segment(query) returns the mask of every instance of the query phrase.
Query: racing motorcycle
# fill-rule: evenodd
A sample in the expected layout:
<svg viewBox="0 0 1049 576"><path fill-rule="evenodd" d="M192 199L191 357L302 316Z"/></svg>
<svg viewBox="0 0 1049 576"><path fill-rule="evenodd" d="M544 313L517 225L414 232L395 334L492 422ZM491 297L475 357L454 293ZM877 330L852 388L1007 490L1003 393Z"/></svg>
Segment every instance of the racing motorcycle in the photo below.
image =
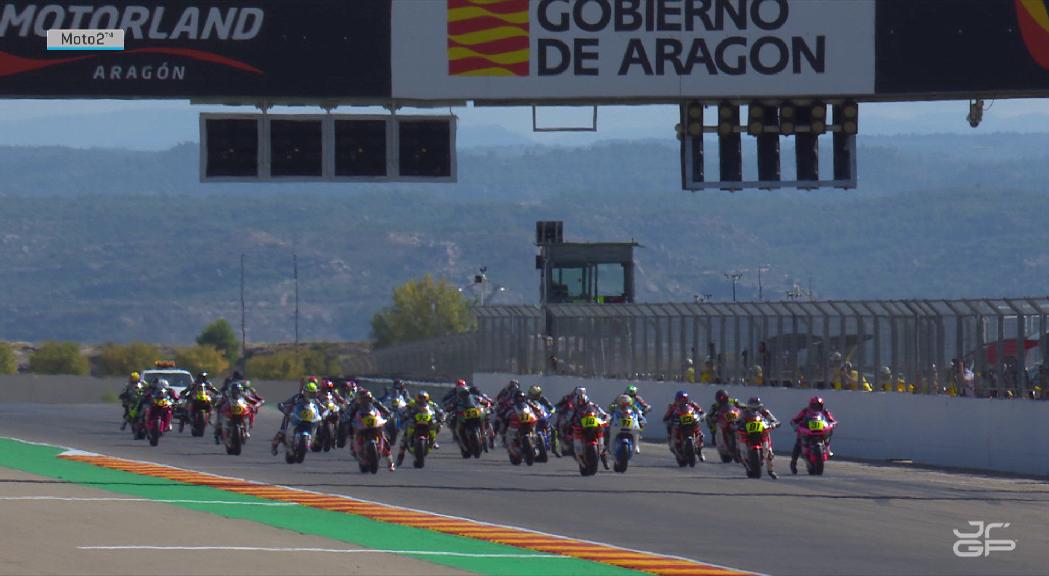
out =
<svg viewBox="0 0 1049 576"><path fill-rule="evenodd" d="M324 415L318 426L316 434L310 447L313 452L318 452L322 450L327 452L337 445L337 438L341 408L330 393L317 400L322 404L324 411Z"/></svg>
<svg viewBox="0 0 1049 576"><path fill-rule="evenodd" d="M387 420L377 408L372 406L367 410L358 410L354 423L354 436L355 446L359 468L362 473L377 473L380 457L388 453L388 449L383 431Z"/></svg>
<svg viewBox="0 0 1049 576"><path fill-rule="evenodd" d="M628 412L618 412L612 415L612 421L610 427L610 437L613 443L612 450L614 461L613 470L618 473L622 473L627 470L630 459L634 453L634 449L640 439L641 428L638 416L633 411Z"/></svg>
<svg viewBox="0 0 1049 576"><path fill-rule="evenodd" d="M146 437L146 431L144 415L140 409L141 402L145 391L142 387L137 387L132 391L132 395L126 400L127 404L127 409L126 422L130 425L132 435L135 440L140 440Z"/></svg>
<svg viewBox="0 0 1049 576"><path fill-rule="evenodd" d="M414 421L409 423L409 428L406 433L412 435L407 444L407 449L414 457L413 464L414 468L424 468L425 459L436 438L437 426L437 419L436 414L432 407L428 404L420 407L414 416Z"/></svg>
<svg viewBox="0 0 1049 576"><path fill-rule="evenodd" d="M404 426L403 418L407 407L407 403L404 397L400 394L394 394L385 403L389 409L392 417L387 420L386 427L386 436L391 446L396 446L400 430Z"/></svg>
<svg viewBox="0 0 1049 576"><path fill-rule="evenodd" d="M240 455L244 444L248 438L246 421L252 408L248 401L242 397L230 400L223 405L221 417L223 421L221 429L223 441L227 455Z"/></svg>
<svg viewBox="0 0 1049 576"><path fill-rule="evenodd" d="M759 414L748 414L740 425L738 431L738 444L741 450L740 459L745 470L748 478L760 478L762 474L762 465L767 461L770 442L771 427L766 419Z"/></svg>
<svg viewBox="0 0 1049 576"><path fill-rule="evenodd" d="M538 420L535 431L537 436L536 447L536 462L543 463L548 462L548 456L552 449L551 431L555 428L552 424L552 419L553 413L544 406L538 402L533 405L537 411Z"/></svg>
<svg viewBox="0 0 1049 576"><path fill-rule="evenodd" d="M472 395L469 400L459 409L456 418L456 438L463 458L467 459L471 457L480 458L481 453L487 444L483 436L482 429L484 425L484 410Z"/></svg>
<svg viewBox="0 0 1049 576"><path fill-rule="evenodd" d="M588 476L596 474L598 462L604 442L604 430L607 424L592 408L587 408L582 414L578 424L573 426L573 453L578 463L581 475Z"/></svg>
<svg viewBox="0 0 1049 576"><path fill-rule="evenodd" d="M320 409L316 402L301 402L295 406L290 415L290 426L291 432L284 435L286 462L290 464L303 462L311 444L317 428L322 419Z"/></svg>
<svg viewBox="0 0 1049 576"><path fill-rule="evenodd" d="M147 411L145 420L146 434L148 438L150 446L157 446L160 438L169 428L173 415L173 410L170 399L164 391L157 391L152 393Z"/></svg>
<svg viewBox="0 0 1049 576"><path fill-rule="evenodd" d="M203 437L207 425L211 419L211 414L213 406L213 400L206 388L200 387L190 398L187 404L186 409L189 414L191 432L191 436L196 437Z"/></svg>
<svg viewBox="0 0 1049 576"><path fill-rule="evenodd" d="M512 407L509 422L509 433L506 444L510 462L514 465L520 465L523 460L529 467L535 462L538 439L535 432L538 418L533 409L529 404L523 402Z"/></svg>
<svg viewBox="0 0 1049 576"><path fill-rule="evenodd" d="M719 410L714 425L714 436L715 446L723 464L739 459L739 452L737 446L737 428L741 413L738 407L731 405L729 407Z"/></svg>
<svg viewBox="0 0 1049 576"><path fill-rule="evenodd" d="M671 436L670 449L680 467L688 466L693 468L696 464L697 456L702 460L702 451L704 440L700 424L700 415L693 406L687 405L683 407L676 407L670 416L671 428Z"/></svg>
<svg viewBox="0 0 1049 576"><path fill-rule="evenodd" d="M825 462L829 459L828 440L834 425L830 423L821 415L807 419L798 429L800 437L802 450L801 455L805 462L808 474L813 475L823 475Z"/></svg>

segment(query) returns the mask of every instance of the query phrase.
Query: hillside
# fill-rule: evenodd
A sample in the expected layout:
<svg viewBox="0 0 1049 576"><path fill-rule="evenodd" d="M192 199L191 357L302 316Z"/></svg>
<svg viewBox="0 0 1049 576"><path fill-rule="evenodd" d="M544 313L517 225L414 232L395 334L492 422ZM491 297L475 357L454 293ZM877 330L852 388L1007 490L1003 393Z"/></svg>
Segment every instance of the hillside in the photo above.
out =
<svg viewBox="0 0 1049 576"><path fill-rule="evenodd" d="M205 323L221 315L240 324L240 254L246 254L248 341L290 341L293 333L292 253L298 253L300 271L301 333L303 340L358 339L367 336L370 315L386 303L393 285L428 272L465 285L476 267L487 264L492 282L509 288L496 302L535 302L537 288L532 244L536 219L561 219L571 240L639 240L639 294L642 301L689 300L697 293L726 299L731 291L721 271L770 265L763 279L766 297L779 297L798 279L826 298L882 298L988 296L1049 293L1049 226L1049 135L865 137L861 142L859 191L687 192L678 189L676 144L660 141L606 143L585 148L507 147L464 151L457 185L201 185L197 180L197 146L189 143L163 152L0 147L0 339L146 340L167 343L187 343ZM757 297L757 278L752 273L742 279L741 298Z"/></svg>

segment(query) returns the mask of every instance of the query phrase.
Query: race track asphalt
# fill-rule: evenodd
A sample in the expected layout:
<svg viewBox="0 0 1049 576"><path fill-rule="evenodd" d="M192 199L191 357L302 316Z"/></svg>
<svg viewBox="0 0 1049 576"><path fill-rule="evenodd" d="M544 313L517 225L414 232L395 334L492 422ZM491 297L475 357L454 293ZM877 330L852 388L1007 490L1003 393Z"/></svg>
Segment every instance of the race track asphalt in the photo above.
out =
<svg viewBox="0 0 1049 576"><path fill-rule="evenodd" d="M421 471L408 467L372 475L361 475L346 451L309 454L304 465L289 465L269 454L269 440L279 424L279 414L266 409L256 422L256 432L240 457L229 456L209 439L170 432L155 449L119 430L118 405L0 404L0 436L49 443L122 458L144 460L223 475L354 497L660 553L769 574L1023 575L1047 573L1049 560L1049 483L1038 479L1011 478L922 469L907 466L831 461L824 477L790 476L785 446L778 447L780 480L746 480L739 465L706 462L693 469L679 469L663 444L645 444L625 475L602 471L596 477L582 478L573 462L563 458L531 467L513 467L500 447L478 460L463 461L447 434L442 435L442 450L435 452ZM992 537L1017 540L1016 550L978 558L959 558L954 555L955 529L970 532L969 521L1008 522Z"/></svg>

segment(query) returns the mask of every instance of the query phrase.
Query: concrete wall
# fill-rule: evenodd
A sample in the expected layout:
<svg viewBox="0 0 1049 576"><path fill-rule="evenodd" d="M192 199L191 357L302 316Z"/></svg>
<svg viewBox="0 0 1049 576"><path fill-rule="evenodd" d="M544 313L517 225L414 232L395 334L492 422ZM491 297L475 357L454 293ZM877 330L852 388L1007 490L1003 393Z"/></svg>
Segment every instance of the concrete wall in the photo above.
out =
<svg viewBox="0 0 1049 576"><path fill-rule="evenodd" d="M1049 476L1049 402L1020 400L956 398L892 393L819 390L840 425L833 439L833 451L840 456L876 460L907 460L928 465L1000 471L1020 474ZM706 408L712 403L716 389L725 388L730 395L744 401L752 395L760 395L768 408L785 424L772 434L776 453L789 455L794 441L794 433L787 423L817 391L794 389L641 381L634 383L643 397L653 405L652 421L646 432L647 439L665 438L665 430L658 421L677 390L683 389ZM493 395L512 378L518 378L523 388L538 383L550 399L556 401L577 386L586 386L591 397L605 406L629 384L625 381L554 376L524 376L505 374L474 374L474 381L483 391Z"/></svg>

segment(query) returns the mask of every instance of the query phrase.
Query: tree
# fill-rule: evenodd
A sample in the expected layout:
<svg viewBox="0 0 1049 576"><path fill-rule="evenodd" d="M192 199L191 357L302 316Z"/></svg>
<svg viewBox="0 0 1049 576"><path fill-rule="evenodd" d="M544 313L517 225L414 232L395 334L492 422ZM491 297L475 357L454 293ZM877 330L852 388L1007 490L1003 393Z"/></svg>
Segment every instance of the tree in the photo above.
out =
<svg viewBox="0 0 1049 576"><path fill-rule="evenodd" d="M212 374L224 373L229 367L229 362L226 356L212 345L199 345L197 346L180 348L176 350L175 357L177 366L194 373L205 372Z"/></svg>
<svg viewBox="0 0 1049 576"><path fill-rule="evenodd" d="M474 320L469 311L467 301L456 288L443 279L435 281L429 274L421 279L409 281L394 289L392 305L375 314L372 320L372 335L379 347L450 334L466 332L474 328Z"/></svg>
<svg viewBox="0 0 1049 576"><path fill-rule="evenodd" d="M223 353L231 364L235 362L239 356L239 342L233 329L229 323L224 319L219 319L206 326L200 335L196 338L196 343L201 346L211 346Z"/></svg>
<svg viewBox="0 0 1049 576"><path fill-rule="evenodd" d="M250 357L246 364L246 372L250 377L265 380L295 380L306 374L325 376L338 374L342 372L341 365L337 356L328 353L323 350L308 348L297 350L282 350L267 354L259 354Z"/></svg>
<svg viewBox="0 0 1049 576"><path fill-rule="evenodd" d="M8 342L0 342L0 374L15 374L18 368L17 359L15 355L13 347Z"/></svg>
<svg viewBox="0 0 1049 576"><path fill-rule="evenodd" d="M61 374L88 375L90 367L87 358L81 354L79 345L73 342L46 341L38 349L30 355L29 362L30 371L37 374Z"/></svg>
<svg viewBox="0 0 1049 576"><path fill-rule="evenodd" d="M153 365L154 361L160 358L160 352L157 346L140 342L134 342L127 345L120 345L111 343L103 345L96 360L97 374L105 376L127 375L134 371L138 371Z"/></svg>

